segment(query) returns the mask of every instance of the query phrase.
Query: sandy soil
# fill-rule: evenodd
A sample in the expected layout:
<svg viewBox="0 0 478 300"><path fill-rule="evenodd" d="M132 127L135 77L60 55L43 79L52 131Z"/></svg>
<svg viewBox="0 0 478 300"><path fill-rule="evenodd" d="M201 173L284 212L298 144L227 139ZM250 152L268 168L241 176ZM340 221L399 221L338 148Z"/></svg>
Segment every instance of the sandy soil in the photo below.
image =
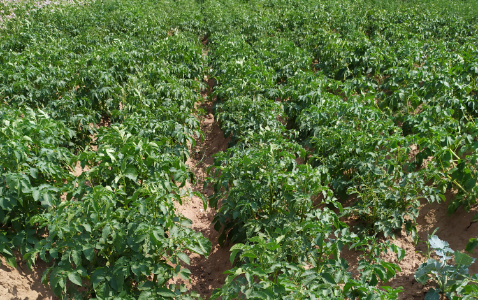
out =
<svg viewBox="0 0 478 300"><path fill-rule="evenodd" d="M7 266L4 259L0 256L0 299L5 300L9 299L10 300L50 300L57 299L49 288L41 283L41 279L43 272L47 267L46 263L38 262L33 271L30 271L26 265L18 257L17 260L18 267L16 269Z"/></svg>
<svg viewBox="0 0 478 300"><path fill-rule="evenodd" d="M191 282L189 283L179 279L175 281L185 283L188 289L197 292L206 299L210 297L214 289L223 285L226 277L224 272L231 268L229 260L229 247L220 247L217 242L218 237L218 233L214 228L212 222L215 212L215 210L209 207L204 212L202 199L195 196L187 202L182 205L177 207L179 212L188 218L193 222L192 228L200 232L212 242L212 251L208 258L194 254L190 255L191 262L191 266L183 266L191 270ZM202 193L206 198L214 193L212 188L208 187L203 191L204 182L207 176L207 168L213 164L214 160L213 155L221 151L226 150L229 140L225 138L213 116L212 111L213 102L208 101L208 95L212 88L212 81L209 81L209 85L207 90L203 92L203 97L206 101L198 106L205 112L205 116L199 116L201 124L201 128L205 136L204 140L196 138L196 145L191 152L192 154L186 163L195 175L197 180L195 184L188 186L191 190Z"/></svg>

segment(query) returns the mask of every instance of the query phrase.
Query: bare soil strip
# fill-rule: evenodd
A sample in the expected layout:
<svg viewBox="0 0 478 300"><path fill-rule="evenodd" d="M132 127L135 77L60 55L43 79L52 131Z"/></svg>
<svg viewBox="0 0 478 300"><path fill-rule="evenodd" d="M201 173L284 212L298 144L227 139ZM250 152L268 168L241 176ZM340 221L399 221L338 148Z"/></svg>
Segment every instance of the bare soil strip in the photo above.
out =
<svg viewBox="0 0 478 300"><path fill-rule="evenodd" d="M218 232L215 230L212 222L215 214L215 209L208 207L204 212L203 201L198 197L194 196L188 201L177 207L178 211L193 222L192 228L201 233L212 243L212 249L209 257L200 256L196 254L190 254L191 265L183 265L191 271L190 283L178 278L172 281L175 283L185 283L188 290L199 293L202 298L209 299L215 289L221 287L224 283L226 276L224 272L232 268L229 261L230 253L230 247L221 247L218 243ZM197 115L200 122L201 131L204 133L204 139L197 137L195 138L196 145L190 150L191 156L186 163L195 176L196 180L195 184L186 186L193 191L201 193L206 199L213 194L213 189L209 186L204 189L204 185L207 175L207 169L214 164L214 154L227 149L229 140L225 138L223 133L213 115L213 104L216 99L211 96L214 84L214 79L204 78L207 84L206 88L200 92L204 102L196 104L198 109L204 111L204 115ZM207 50L205 47L208 41L207 37L202 38L203 50L203 56L207 56Z"/></svg>
<svg viewBox="0 0 478 300"><path fill-rule="evenodd" d="M231 268L229 260L230 253L228 247L221 248L218 244L218 233L214 228L212 222L215 212L215 210L209 207L204 212L203 205L203 201L198 197L194 196L182 205L177 207L178 211L193 222L192 228L201 233L212 242L212 251L208 258L194 254L190 254L191 265L185 267L191 271L191 282L189 283L178 279L177 282L185 283L188 290L198 292L201 296L206 299L210 297L214 289L218 288L223 285L226 277L224 272ZM209 95L212 89L212 80L209 80L207 90L203 91L202 95L205 101L199 106L206 114L202 116L198 116L201 124L201 129L205 136L204 140L196 138L196 147L192 148L191 156L186 163L194 174L197 180L195 184L189 187L193 191L201 193L206 198L213 194L213 190L210 186L203 190L204 182L207 176L207 169L213 164L214 160L213 155L219 152L227 149L229 139L226 139L218 124L215 120L212 112L213 102L209 100Z"/></svg>
<svg viewBox="0 0 478 300"><path fill-rule="evenodd" d="M18 268L12 268L7 265L2 257L0 257L0 299L23 300L53 300L57 299L49 288L41 283L41 278L44 271L48 266L42 261L38 261L33 270L31 272L26 264L18 256L17 260Z"/></svg>

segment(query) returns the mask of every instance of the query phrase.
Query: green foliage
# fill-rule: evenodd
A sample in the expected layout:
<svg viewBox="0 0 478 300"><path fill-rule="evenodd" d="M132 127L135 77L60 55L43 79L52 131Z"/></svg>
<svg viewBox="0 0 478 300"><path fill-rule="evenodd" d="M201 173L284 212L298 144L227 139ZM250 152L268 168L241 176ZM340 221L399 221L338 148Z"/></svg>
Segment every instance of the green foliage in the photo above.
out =
<svg viewBox="0 0 478 300"><path fill-rule="evenodd" d="M430 258L424 263L420 265L415 274L416 281L424 284L431 280L437 283L438 289L431 288L424 299L440 299L441 293L450 299L469 299L476 298L478 291L476 285L478 277L469 275L468 269L475 260L466 254L452 250L447 242L439 239L436 235L431 235L428 240L428 244L433 250L438 259ZM454 263L451 263L452 258Z"/></svg>
<svg viewBox="0 0 478 300"><path fill-rule="evenodd" d="M63 180L71 179L68 169L72 162L73 154L66 148L74 135L73 131L69 129L61 122L53 120L49 115L42 111L29 109L23 110L14 109L4 105L0 110L0 122L2 126L0 133L0 159L2 163L0 170L0 236L2 241L1 252L5 256L10 265L16 265L12 250L18 248L24 254L31 250L38 241L38 225L29 222L31 217L45 212L59 203L61 194L65 191Z"/></svg>
<svg viewBox="0 0 478 300"><path fill-rule="evenodd" d="M37 9L21 16L28 20L23 23L11 21L5 31L8 37L0 42L0 61L5 66L0 77L0 120L2 124L0 158L5 161L0 170L1 185L0 190L0 251L10 265L15 265L14 253L18 248L30 267L40 258L51 265L43 275L42 282L50 285L56 295L63 298L132 299L169 298L187 298L192 294L182 285L170 285L170 279L180 276L189 281L190 272L179 263L190 264L187 252L207 256L211 249L211 243L199 233L190 228L191 222L177 212L175 204L192 195L185 187L186 182L195 180L185 163L195 136L200 136L199 122L193 115L202 85L197 79L203 77L205 62L197 35L181 31L176 28L200 28L201 24L188 23L176 13L166 14L173 10L167 3L120 1L98 1L82 6L55 6L53 10ZM182 7L184 13L193 8L181 1L176 8Z"/></svg>
<svg viewBox="0 0 478 300"><path fill-rule="evenodd" d="M361 276L355 280L348 271L348 264L346 260L340 257L344 245L354 245L358 248L367 245L364 241L356 235L350 232L345 224L339 221L338 216L331 210L326 208L306 215L304 221L288 220L288 226L283 228L272 228L266 233L259 233L253 237L249 238L247 244L238 243L231 248L231 262L236 261L238 265L228 272L225 285L214 293L213 298L221 297L225 299L300 299L321 298L348 299L358 297L367 297L371 299L395 299L400 289L395 290L384 286L380 289L376 287L378 280L386 282L393 277L398 269L396 265L382 261L370 261L365 259L360 262Z"/></svg>
<svg viewBox="0 0 478 300"><path fill-rule="evenodd" d="M297 165L296 158L304 157L305 151L297 144L288 142L276 136L272 135L273 139L265 139L253 147L249 147L242 149L240 144L215 158L214 178L210 179L214 186L215 193L210 199L210 206L217 207L220 200L221 206L217 211L214 221L216 229L221 229L220 243L228 238L234 241L244 241L247 230L260 231L267 230L268 227L273 228L282 218L287 219L296 217L302 219L312 207L314 200L323 198L327 202L332 201L332 193L327 186L328 179L325 170L311 168L309 165ZM264 220L252 226L246 226L249 220ZM273 224L267 224L269 219Z"/></svg>
<svg viewBox="0 0 478 300"><path fill-rule="evenodd" d="M377 236L393 237L404 226L413 234L421 198L431 202L444 201L444 194L453 190L457 195L448 204L450 214L461 206L469 210L478 199L477 138L478 15L476 1L427 1L335 0L165 1L107 0L79 2L56 2L9 1L0 3L0 120L2 124L0 142L0 253L14 266L14 251L19 250L30 266L39 257L51 264L43 279L60 297L141 299L190 297L183 286L168 286L169 279L190 274L178 262L190 263L186 251L207 255L211 244L188 227L189 221L177 213L174 205L190 195L185 183L195 180L185 163L196 138L203 136L195 114L207 77L214 82L210 100L217 99L213 112L230 142L230 149L217 155L208 180L215 190L208 203L218 210L213 222L220 233L220 243L233 242L232 260L235 264L223 288L216 291L214 297L289 299L330 298L396 299L400 290L385 286L399 269L397 265L380 259L380 252L392 250L401 258L404 252L388 242L377 243ZM457 281L454 297L473 295L475 280L463 272L468 258L455 251L455 266L445 258L420 268L420 280L425 281L431 273L440 281L441 292L452 292L447 277ZM343 247L361 253L358 278L351 277L346 261L340 256ZM359 226L349 228L340 218L357 218ZM436 289L428 297L439 295Z"/></svg>
<svg viewBox="0 0 478 300"><path fill-rule="evenodd" d="M232 142L242 139L251 132L256 132L265 131L279 133L283 131L284 127L277 118L283 114L281 104L272 100L263 99L260 95L256 98L249 98L243 97L230 99L222 103L217 104L216 111L217 119L223 129L225 136L232 136Z"/></svg>
<svg viewBox="0 0 478 300"><path fill-rule="evenodd" d="M37 254L46 261L54 260L54 264L44 273L43 280L49 283L57 295L73 295L77 293L69 282L81 286L85 285L88 289L82 296L95 295L100 299L127 295L137 297L143 294L153 295L164 292L174 295L176 289L166 291L167 281L178 274L189 280L189 271L178 266L181 259L190 263L184 252L188 250L203 255L208 255L211 245L198 233L189 228L190 220L176 216L173 199L177 198L163 190L162 185L150 183L135 192L134 199L130 199L129 205L125 205L124 193L112 191L111 187L96 186L92 188L78 187L77 190L86 189L90 191L80 198L64 202L48 213L33 219L44 226L48 225L49 236L37 243L35 250L30 252L26 258L33 260ZM153 275L153 281L148 277Z"/></svg>
<svg viewBox="0 0 478 300"><path fill-rule="evenodd" d="M476 17L468 13L470 3L377 1L245 1L204 1L205 20L209 26L208 41L211 75L216 80L213 94L219 101L216 110L222 129L232 137L232 147L217 156L210 174L215 193L210 199L210 205L219 207L214 222L221 233L220 242L235 242L241 263L232 270L224 288L216 292L216 297L275 298L294 297L292 291L311 291L312 287L303 288L304 279L300 277L305 267L288 258L282 262L280 255L286 238L278 242L273 228L293 226L323 205L339 208L340 216L358 218L360 225L352 229L365 239L382 235L392 237L404 227L416 238L415 224L421 199L440 203L451 189L459 192L448 205L451 213L463 204L466 209L476 205L476 169L474 165L476 83ZM373 298L372 286L377 286L380 266L395 274L395 266L376 261L381 246L371 242L359 267L367 280L354 282L343 280L346 288L326 292L328 297ZM258 261L259 253L265 253L282 271ZM396 298L398 291L386 289L391 294L377 296ZM353 293L346 293L351 286L358 287Z"/></svg>

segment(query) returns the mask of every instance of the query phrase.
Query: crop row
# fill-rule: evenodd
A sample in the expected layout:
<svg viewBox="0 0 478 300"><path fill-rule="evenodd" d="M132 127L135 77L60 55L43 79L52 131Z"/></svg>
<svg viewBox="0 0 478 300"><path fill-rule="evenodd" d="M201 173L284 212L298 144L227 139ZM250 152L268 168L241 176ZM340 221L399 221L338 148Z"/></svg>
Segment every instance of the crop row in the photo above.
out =
<svg viewBox="0 0 478 300"><path fill-rule="evenodd" d="M2 127L0 134L0 228L0 251L10 265L16 266L15 253L18 249L30 267L40 258L50 265L41 278L61 298L133 299L176 298L187 292L182 285L169 285L169 280L178 276L189 278L190 271L180 266L180 260L189 263L188 251L208 256L211 242L190 228L191 222L176 212L175 203L180 203L192 193L184 188L187 181L194 180L185 163L195 136L201 135L194 105L201 98L199 94L205 63L197 36L170 31L177 18L169 6L152 2L114 1L99 1L82 6L72 5L56 10L41 8L23 16L28 22L14 18L8 22L0 43L0 120Z"/></svg>
<svg viewBox="0 0 478 300"><path fill-rule="evenodd" d="M223 287L215 291L213 298L288 299L397 299L402 288L386 286L401 268L380 256L385 251L395 252L399 261L405 253L390 240L403 228L414 237L420 201L442 202L447 194L454 195L448 211L475 206L478 195L477 143L478 12L473 4L449 2L354 1L250 0L160 1L112 0L80 3L53 3L32 9L29 5L15 7L16 16L1 21L0 42L0 161L0 251L10 265L15 265L15 250L32 266L39 257L51 265L42 278L60 297L142 299L191 297L195 294L167 282L178 275L188 279L189 271L180 267L180 261L189 263L188 251L208 255L211 245L202 235L189 229L190 221L176 213L175 204L190 196L184 185L193 177L185 163L195 136L201 136L194 103L200 101L204 74L214 79L215 114L225 134L231 138L229 150L217 154L207 182L215 188L208 204L218 210L213 222L220 233L219 244L232 243L231 261L234 265ZM477 295L466 270L473 259L455 251L455 266L446 269L455 277L452 285L440 284L441 291L451 297ZM446 261L446 257L420 267L417 279L423 283ZM359 252L358 275L352 273L343 251ZM431 247L442 253L453 253L446 244L431 237ZM209 51L206 58L197 36L203 37Z"/></svg>
<svg viewBox="0 0 478 300"><path fill-rule="evenodd" d="M216 157L210 180L216 190L209 203L218 209L214 222L221 233L220 242L233 241L231 261L236 263L224 285L214 296L226 299L248 298L258 299L341 298L396 299L400 289L385 286L399 269L397 265L380 259L380 251L392 250L403 256L403 251L379 237L394 237L403 227L416 238L415 222L421 198L430 202L443 202L446 193L454 193L453 201L448 204L450 214L460 206L468 208L476 205L478 189L476 105L477 99L477 17L464 14L456 7L446 14L432 4L425 8L420 3L398 9L378 9L367 1L353 2L319 1L305 4L300 1L252 1L241 4L211 0L206 6L212 76L217 81L213 92L217 98L216 115L226 135L231 136L231 148ZM340 255L343 247L363 253L359 263L360 276L352 277L347 262ZM350 228L345 219L356 220L356 226Z"/></svg>

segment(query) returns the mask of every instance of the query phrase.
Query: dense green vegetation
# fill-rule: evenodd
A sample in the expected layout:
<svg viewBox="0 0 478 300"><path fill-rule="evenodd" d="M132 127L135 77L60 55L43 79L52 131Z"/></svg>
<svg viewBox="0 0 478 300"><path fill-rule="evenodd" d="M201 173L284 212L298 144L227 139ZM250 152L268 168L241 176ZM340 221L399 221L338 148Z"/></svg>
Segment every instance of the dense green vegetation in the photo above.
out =
<svg viewBox="0 0 478 300"><path fill-rule="evenodd" d="M188 278L189 270L179 267L179 260L188 261L186 250L208 256L211 245L202 235L189 228L190 221L177 214L174 203L182 201L189 193L182 188L192 175L184 163L189 154L188 146L199 133L199 122L193 115L202 85L197 79L203 76L205 62L197 36L188 33L168 34L177 20L167 3L107 1L68 6L58 10L42 9L30 13L30 24L16 18L6 25L0 45L2 71L0 77L0 118L2 125L0 136L0 156L2 160L0 193L1 253L14 265L13 250L18 249L30 265L40 258L52 264L42 278L58 296L103 299L117 297L124 299L174 297L185 293L179 286L167 286L168 279L178 275ZM72 176L72 171L80 166L85 168L79 177Z"/></svg>
<svg viewBox="0 0 478 300"><path fill-rule="evenodd" d="M240 243L233 246L233 254L238 253L237 262L224 287L216 293L225 299L248 298L288 299L307 298L396 298L398 290L375 288L378 282L386 283L396 272L397 267L380 259L377 249L386 249L387 245L376 242L381 235L393 237L404 225L412 236L416 234L415 223L420 199L443 201L446 191L457 190L453 202L447 203L450 214L462 205L467 208L476 205L477 193L477 109L477 15L465 13L473 4L396 2L385 7L365 1L352 2L318 1L304 3L300 1L255 1L235 5L234 9L227 3L212 2L206 11L212 24L209 35L212 76L218 81L214 92L218 96L217 115L226 134L231 134L233 143L227 152L217 157L215 172L211 178L217 190L210 204L222 203L215 220L223 238ZM339 255L342 247L365 251L359 278L351 278L346 263ZM338 218L356 217L360 224L351 231ZM305 164L296 164L300 158Z"/></svg>
<svg viewBox="0 0 478 300"><path fill-rule="evenodd" d="M0 3L9 16L14 6L16 17L3 18L0 30L0 161L0 252L13 266L15 250L31 265L39 258L52 264L42 278L61 297L109 299L194 298L195 294L178 285L169 285L168 280L178 275L188 278L190 272L178 263L189 263L188 251L208 256L211 246L208 240L188 227L191 222L177 213L174 204L190 196L184 185L194 178L185 163L195 136L201 136L195 103L201 101L204 76L214 79L215 115L224 133L232 138L228 150L217 154L208 179L215 193L203 203L218 209L213 224L220 233L219 243L232 243L231 260L234 264L223 287L215 291L213 299L396 299L402 289L386 286L400 268L379 255L392 250L400 260L405 252L390 242L403 227L414 237L420 200L443 203L446 193L454 193L453 201L444 203L451 214L459 207L476 207L478 170L478 3L474 1L423 1L249 0L159 1L109 0L78 3L48 3L35 7L32 2ZM436 280L441 287L429 294L431 300L446 292L449 297L476 297L478 292L467 270L472 261L466 254L454 251L455 265L448 263L449 246L435 239L433 246L443 256L420 267L418 281ZM361 253L358 276L353 276L341 254L346 248ZM76 177L73 171L81 165L83 172ZM456 281L443 283L443 276ZM352 228L345 220L356 220Z"/></svg>

